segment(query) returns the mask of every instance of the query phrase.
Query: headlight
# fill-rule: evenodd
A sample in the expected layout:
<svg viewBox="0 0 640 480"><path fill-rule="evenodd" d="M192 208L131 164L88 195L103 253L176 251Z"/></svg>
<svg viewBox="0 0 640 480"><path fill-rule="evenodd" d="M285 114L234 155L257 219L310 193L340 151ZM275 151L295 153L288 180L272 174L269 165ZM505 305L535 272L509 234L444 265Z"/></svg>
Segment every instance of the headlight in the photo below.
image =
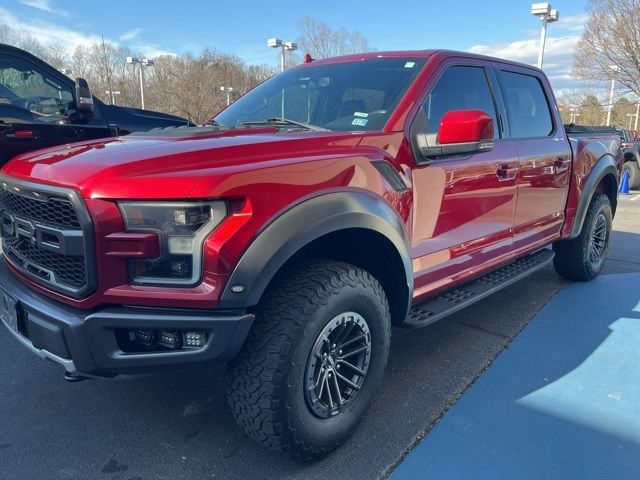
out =
<svg viewBox="0 0 640 480"><path fill-rule="evenodd" d="M160 243L160 255L157 259L129 260L128 264L130 280L134 283L143 284L157 284L192 285L200 281L202 269L202 256L204 240L220 224L227 214L227 204L223 201L210 201L208 202L124 202L119 204L125 222L126 230L130 232L151 231L158 235Z"/></svg>

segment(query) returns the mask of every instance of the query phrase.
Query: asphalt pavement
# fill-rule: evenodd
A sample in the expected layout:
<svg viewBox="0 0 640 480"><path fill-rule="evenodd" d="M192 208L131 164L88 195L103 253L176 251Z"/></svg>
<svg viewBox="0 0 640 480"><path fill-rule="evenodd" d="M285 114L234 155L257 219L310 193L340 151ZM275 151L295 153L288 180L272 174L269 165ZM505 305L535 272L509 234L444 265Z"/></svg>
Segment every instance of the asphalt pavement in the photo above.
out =
<svg viewBox="0 0 640 480"><path fill-rule="evenodd" d="M246 437L235 424L226 404L222 366L177 373L106 381L94 380L71 384L65 382L59 366L36 358L11 338L3 328L0 332L0 479L106 479L119 480L148 479L284 479L343 478L368 480L388 476L408 453L550 299L567 284L549 267L471 307L429 327L414 331L394 329L390 362L382 389L361 427L345 446L321 462L310 465L295 462L282 455L265 450ZM615 224L610 256L603 273L640 272L640 194L622 198Z"/></svg>

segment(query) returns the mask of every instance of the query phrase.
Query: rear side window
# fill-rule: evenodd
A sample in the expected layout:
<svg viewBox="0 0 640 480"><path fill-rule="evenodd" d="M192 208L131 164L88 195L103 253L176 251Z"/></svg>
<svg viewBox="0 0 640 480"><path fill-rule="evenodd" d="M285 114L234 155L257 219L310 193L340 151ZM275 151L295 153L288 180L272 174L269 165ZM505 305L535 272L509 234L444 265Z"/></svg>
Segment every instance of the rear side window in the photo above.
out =
<svg viewBox="0 0 640 480"><path fill-rule="evenodd" d="M460 110L477 109L482 110L494 119L494 134L497 139L500 131L497 127L495 106L484 68L472 66L453 66L446 69L429 94L423 106L423 110L426 117L428 138L432 137L429 143L434 144L442 118L447 112L454 110Z"/></svg>
<svg viewBox="0 0 640 480"><path fill-rule="evenodd" d="M553 130L553 124L550 109L545 94L539 79L529 75L505 71L501 71L502 88L504 93L511 134L512 138L544 137L551 134Z"/></svg>

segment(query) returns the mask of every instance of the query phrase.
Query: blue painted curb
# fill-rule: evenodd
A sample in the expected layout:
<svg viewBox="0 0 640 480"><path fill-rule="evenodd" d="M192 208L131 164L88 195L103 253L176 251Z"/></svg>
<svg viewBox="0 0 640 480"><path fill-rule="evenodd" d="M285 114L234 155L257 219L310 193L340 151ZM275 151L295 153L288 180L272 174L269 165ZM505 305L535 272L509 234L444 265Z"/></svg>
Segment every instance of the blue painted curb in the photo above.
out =
<svg viewBox="0 0 640 480"><path fill-rule="evenodd" d="M592 282L572 284L553 298L536 316L508 348L418 445L392 475L392 479L594 479L640 479L640 273L627 273L600 277Z"/></svg>

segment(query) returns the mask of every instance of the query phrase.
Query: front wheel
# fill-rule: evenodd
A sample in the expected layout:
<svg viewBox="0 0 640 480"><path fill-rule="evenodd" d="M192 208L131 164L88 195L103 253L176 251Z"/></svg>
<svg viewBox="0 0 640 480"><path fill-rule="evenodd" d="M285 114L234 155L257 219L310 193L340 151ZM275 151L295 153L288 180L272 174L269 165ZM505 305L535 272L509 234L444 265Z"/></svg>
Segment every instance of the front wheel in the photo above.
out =
<svg viewBox="0 0 640 480"><path fill-rule="evenodd" d="M558 274L570 280L587 281L591 280L598 276L604 266L608 254L612 224L612 212L609 198L605 194L597 193L592 198L580 235L574 239L557 242L553 247L556 254L554 258L554 266Z"/></svg>
<svg viewBox="0 0 640 480"><path fill-rule="evenodd" d="M249 436L266 446L287 452L292 457L308 461L318 459L341 445L353 432L363 417L381 383L388 357L390 338L390 313L387 299L379 282L369 272L341 262L317 260L298 265L290 269L266 291L263 300L257 309L255 322L242 351L229 365L227 385L228 400L236 420Z"/></svg>

